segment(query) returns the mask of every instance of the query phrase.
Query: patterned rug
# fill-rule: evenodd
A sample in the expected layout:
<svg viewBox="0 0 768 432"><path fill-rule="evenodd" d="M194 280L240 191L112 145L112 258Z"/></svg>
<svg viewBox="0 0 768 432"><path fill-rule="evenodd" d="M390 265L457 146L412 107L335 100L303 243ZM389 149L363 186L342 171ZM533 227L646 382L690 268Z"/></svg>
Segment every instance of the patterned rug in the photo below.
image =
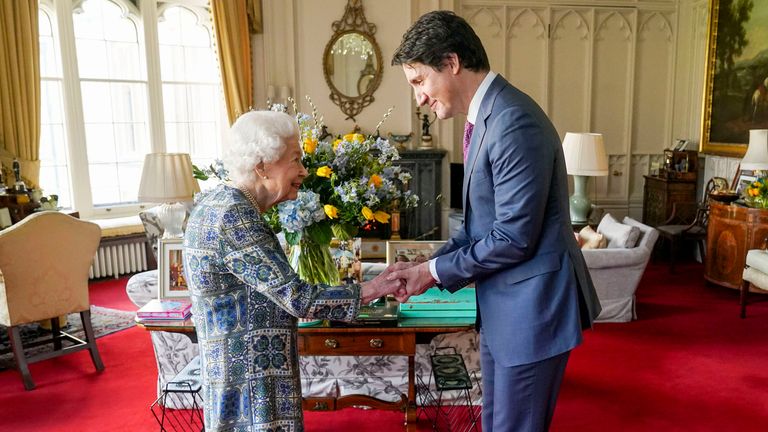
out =
<svg viewBox="0 0 768 432"><path fill-rule="evenodd" d="M91 305L91 319L95 334L97 338L135 326L135 312L117 310ZM14 364L12 353L4 351L10 350L7 327L0 325L0 362L0 370L12 368ZM51 337L51 331L42 328L39 324L23 325L21 330L22 342L25 346L30 342ZM84 340L84 333L79 313L68 314L68 323L62 330ZM34 347L24 350L28 356L52 350L52 344L46 344ZM72 345L68 341L64 340L63 345Z"/></svg>

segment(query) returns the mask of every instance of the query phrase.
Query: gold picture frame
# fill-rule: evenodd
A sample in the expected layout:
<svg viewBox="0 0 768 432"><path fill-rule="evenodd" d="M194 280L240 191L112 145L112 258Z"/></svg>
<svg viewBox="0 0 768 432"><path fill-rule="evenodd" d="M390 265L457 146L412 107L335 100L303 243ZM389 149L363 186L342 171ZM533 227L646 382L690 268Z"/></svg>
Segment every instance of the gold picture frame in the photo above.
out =
<svg viewBox="0 0 768 432"><path fill-rule="evenodd" d="M184 273L183 260L183 239L179 238L160 238L158 242L158 298L184 298L189 297L189 293L187 284Z"/></svg>
<svg viewBox="0 0 768 432"><path fill-rule="evenodd" d="M754 2L752 10L739 13L733 8L721 8L721 0L710 0L708 18L708 37L702 110L702 129L699 150L703 153L732 157L743 157L747 147L749 129L759 129L768 128L768 76L765 72L768 62L758 54L768 48L768 40L760 30L764 25L764 17L768 16L768 2ZM740 22L736 16L745 17Z"/></svg>
<svg viewBox="0 0 768 432"><path fill-rule="evenodd" d="M441 247L447 242L443 241L426 241L401 240L397 241L387 241L386 252L386 261L389 266L396 262L414 262L412 261L422 262L426 261Z"/></svg>

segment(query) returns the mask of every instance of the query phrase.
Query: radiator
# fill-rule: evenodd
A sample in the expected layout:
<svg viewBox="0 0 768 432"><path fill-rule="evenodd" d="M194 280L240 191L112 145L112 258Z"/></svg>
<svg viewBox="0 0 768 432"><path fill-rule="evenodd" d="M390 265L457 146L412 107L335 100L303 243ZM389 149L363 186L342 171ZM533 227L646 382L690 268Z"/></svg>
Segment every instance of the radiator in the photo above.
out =
<svg viewBox="0 0 768 432"><path fill-rule="evenodd" d="M144 271L148 269L145 241L136 241L136 242L108 245L103 243L98 249L89 271L89 278L92 279L110 276L117 278L122 274Z"/></svg>

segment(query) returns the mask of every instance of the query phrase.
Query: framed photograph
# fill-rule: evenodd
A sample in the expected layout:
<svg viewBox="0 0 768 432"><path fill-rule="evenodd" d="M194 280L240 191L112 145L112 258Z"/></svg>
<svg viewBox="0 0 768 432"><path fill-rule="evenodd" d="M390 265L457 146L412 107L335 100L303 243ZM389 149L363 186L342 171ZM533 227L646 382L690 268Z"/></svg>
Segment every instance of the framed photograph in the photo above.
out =
<svg viewBox="0 0 768 432"><path fill-rule="evenodd" d="M183 238L174 239L162 238L158 240L158 294L159 298L180 297L189 297L188 287L185 278L183 264Z"/></svg>
<svg viewBox="0 0 768 432"><path fill-rule="evenodd" d="M361 258L362 252L362 245L361 238L357 237L344 241L334 238L330 244L330 250L338 271L340 280L346 283L357 283L362 282L362 262Z"/></svg>
<svg viewBox="0 0 768 432"><path fill-rule="evenodd" d="M731 157L742 157L746 151L750 129L768 129L768 57L763 54L768 47L768 34L765 30L765 20L768 15L768 1L752 1L752 8L739 8L739 2L721 0L710 0L709 7L707 55L700 152Z"/></svg>
<svg viewBox="0 0 768 432"><path fill-rule="evenodd" d="M683 139L678 139L673 147L673 150L676 151L681 151L685 150L686 144L687 146L687 141Z"/></svg>
<svg viewBox="0 0 768 432"><path fill-rule="evenodd" d="M12 221L9 208L5 207L1 208L0 209L0 229L3 229L11 226L12 225Z"/></svg>
<svg viewBox="0 0 768 432"><path fill-rule="evenodd" d="M742 196L744 192L749 185L756 180L756 176L751 175L740 174L736 189L737 195Z"/></svg>
<svg viewBox="0 0 768 432"><path fill-rule="evenodd" d="M398 262L422 262L426 261L441 247L445 244L445 241L413 241L403 240L401 241L387 241L386 261L388 265Z"/></svg>

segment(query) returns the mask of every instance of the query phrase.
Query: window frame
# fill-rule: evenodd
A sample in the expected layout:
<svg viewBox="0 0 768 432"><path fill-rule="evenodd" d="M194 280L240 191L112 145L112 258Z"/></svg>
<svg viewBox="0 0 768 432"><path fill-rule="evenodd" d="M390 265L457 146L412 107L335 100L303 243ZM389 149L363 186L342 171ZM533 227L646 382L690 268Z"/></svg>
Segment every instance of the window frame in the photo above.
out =
<svg viewBox="0 0 768 432"><path fill-rule="evenodd" d="M134 215L143 209L153 207L155 203L136 202L94 206L93 202L88 160L81 86L82 80L93 81L93 78L81 79L78 72L73 14L81 7L83 0L38 0L39 7L49 15L60 60L63 108L70 188L72 195L72 205L83 218L104 218ZM131 0L107 0L121 8L124 17L133 21L136 27L140 55L143 59L146 82L149 152L162 152L166 151L165 126L160 58L158 22L167 9L174 7L183 7L195 15L199 24L205 26L214 38L210 13L200 0L164 0L159 6L157 0L138 0L135 5ZM57 191L46 191L50 194ZM124 81L118 79L109 81Z"/></svg>

